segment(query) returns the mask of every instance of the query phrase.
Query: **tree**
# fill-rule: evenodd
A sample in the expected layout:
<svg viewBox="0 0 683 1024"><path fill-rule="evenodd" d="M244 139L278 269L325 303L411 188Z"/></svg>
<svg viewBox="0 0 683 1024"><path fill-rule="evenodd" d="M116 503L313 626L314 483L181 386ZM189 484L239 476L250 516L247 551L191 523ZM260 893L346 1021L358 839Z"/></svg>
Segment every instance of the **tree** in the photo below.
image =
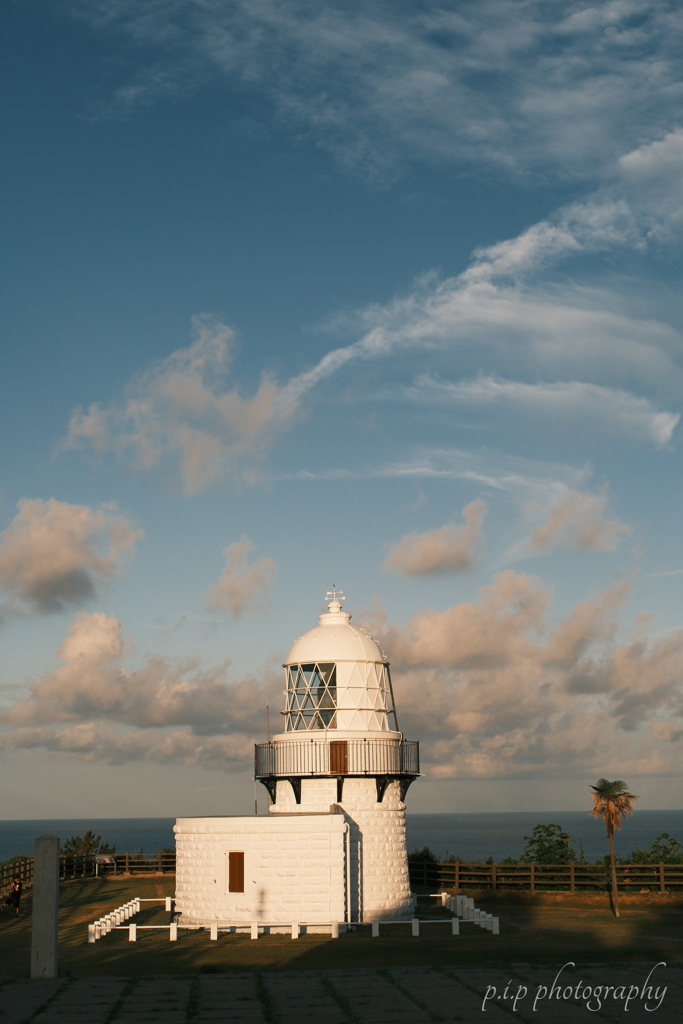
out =
<svg viewBox="0 0 683 1024"><path fill-rule="evenodd" d="M633 852L625 859L625 863L640 864L683 864L683 846L667 833L660 833L647 849L643 850L635 843Z"/></svg>
<svg viewBox="0 0 683 1024"><path fill-rule="evenodd" d="M526 845L521 859L523 863L556 864L570 863L576 859L575 851L571 849L570 845L573 841L567 833L562 831L560 825L552 824L539 824L532 829L532 835L524 837Z"/></svg>
<svg viewBox="0 0 683 1024"><path fill-rule="evenodd" d="M418 850L408 853L408 862L415 862L437 864L439 859L436 856L428 847L425 846Z"/></svg>
<svg viewBox="0 0 683 1024"><path fill-rule="evenodd" d="M112 854L116 852L116 847L106 843L101 845L101 836L96 836L93 831L89 830L82 836L72 836L66 840L62 849L62 854L72 856L90 856L98 853L108 853Z"/></svg>
<svg viewBox="0 0 683 1024"><path fill-rule="evenodd" d="M591 786L593 805L590 814L596 818L602 817L605 823L610 851L611 879L611 902L614 915L619 918L619 911L618 892L616 874L616 862L614 848L614 830L622 828L622 819L633 812L633 804L638 796L628 792L626 783L621 780L609 781L601 777L595 786Z"/></svg>

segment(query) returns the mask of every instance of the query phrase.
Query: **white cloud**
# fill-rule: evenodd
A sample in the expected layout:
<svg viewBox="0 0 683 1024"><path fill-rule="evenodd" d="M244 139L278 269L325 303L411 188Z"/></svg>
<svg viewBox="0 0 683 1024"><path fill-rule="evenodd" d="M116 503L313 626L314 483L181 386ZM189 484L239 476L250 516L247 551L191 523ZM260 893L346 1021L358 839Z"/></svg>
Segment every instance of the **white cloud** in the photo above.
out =
<svg viewBox="0 0 683 1024"><path fill-rule="evenodd" d="M221 322L203 316L193 318L194 344L171 354L157 365L145 370L129 383L125 399L105 409L93 404L87 412L77 411L72 415L68 433L60 445L62 449L89 447L100 452L113 452L139 471L149 471L169 462L175 468L187 493L196 493L217 480L231 475L245 482L256 480L258 462L270 445L274 432L288 422L297 404L270 378L265 376L252 398L243 398L237 390L224 390L221 380L228 367L233 331Z"/></svg>
<svg viewBox="0 0 683 1024"><path fill-rule="evenodd" d="M421 757L427 774L438 778L565 777L605 774L609 777L681 772L678 740L683 733L683 630L677 629L662 637L648 636L642 620L622 640L617 638L620 611L629 595L624 583L578 603L559 623L552 617L552 592L533 577L507 569L481 590L477 601L464 602L441 611L428 608L415 614L404 626L391 626L380 611L365 615L364 621L389 654L402 727L407 735L421 739Z"/></svg>
<svg viewBox="0 0 683 1024"><path fill-rule="evenodd" d="M231 543L223 552L226 557L226 563L217 585L210 590L205 599L205 606L211 610L227 609L233 617L238 617L250 610L261 610L269 601L270 586L276 570L276 565L272 558L261 558L252 564L248 564L248 555L254 548L254 544L244 535L240 541Z"/></svg>
<svg viewBox="0 0 683 1024"><path fill-rule="evenodd" d="M80 603L93 597L118 574L127 560L132 556L136 542L144 535L131 520L117 513L114 505L105 505L96 510L84 506L67 504L56 500L25 499L18 503L19 511L0 537L0 587L8 596L8 609L17 613L46 613L60 610L70 604Z"/></svg>
<svg viewBox="0 0 683 1024"><path fill-rule="evenodd" d="M629 596L625 583L580 602L559 622L552 614L551 591L534 578L507 569L479 592L478 599L438 611L430 608L417 612L404 626L390 625L380 611L363 619L390 655L402 727L408 736L420 739L423 766L431 777L490 778L510 776L557 777L673 773L680 771L679 740L683 734L683 629L652 637L642 615L633 630L618 638L620 610ZM219 770L244 770L253 753L253 743L262 733L264 704L279 705L283 680L269 673L261 684L252 677L230 682L225 665L204 670L195 662L151 657L138 668L128 668L133 652L117 619L101 613L78 613L58 652L59 666L29 685L29 694L0 713L0 747L43 749L48 755L117 763L140 759L196 765Z"/></svg>
<svg viewBox="0 0 683 1024"><path fill-rule="evenodd" d="M405 390L407 397L419 401L440 401L476 405L508 405L523 413L527 409L535 416L541 413L553 418L569 418L583 422L596 421L607 431L649 441L658 449L669 445L681 414L657 410L649 400L625 391L578 381L543 383L528 383L483 376L470 381L451 382L424 375L416 381L414 386Z"/></svg>
<svg viewBox="0 0 683 1024"><path fill-rule="evenodd" d="M485 503L480 500L468 504L463 510L464 525L450 523L440 528L420 534L414 533L405 536L390 551L384 563L384 570L404 575L419 575L435 573L464 571L472 566L476 549L482 535L483 518L486 513Z"/></svg>
<svg viewBox="0 0 683 1024"><path fill-rule="evenodd" d="M216 768L242 770L247 759L253 754L253 741L262 729L262 709L268 699L272 702L281 687L269 676L264 687L252 677L234 682L227 680L227 665L203 671L194 659L172 660L153 656L138 669L128 669L126 662L133 652L119 621L103 613L78 613L58 651L59 667L29 685L29 696L0 713L0 721L8 730L0 734L0 746L35 747L88 760L107 760L120 763L132 759L174 761Z"/></svg>

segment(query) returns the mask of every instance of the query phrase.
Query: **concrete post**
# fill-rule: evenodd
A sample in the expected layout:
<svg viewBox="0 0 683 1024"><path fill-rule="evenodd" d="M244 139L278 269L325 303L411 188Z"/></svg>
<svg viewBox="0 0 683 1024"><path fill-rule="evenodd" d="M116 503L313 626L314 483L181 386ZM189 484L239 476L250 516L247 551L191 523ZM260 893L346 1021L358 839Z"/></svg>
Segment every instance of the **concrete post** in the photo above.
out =
<svg viewBox="0 0 683 1024"><path fill-rule="evenodd" d="M217 941L218 937L218 922L212 922L210 926L210 940Z"/></svg>
<svg viewBox="0 0 683 1024"><path fill-rule="evenodd" d="M129 941L133 942L137 941L137 924L133 923L128 926L129 936Z"/></svg>
<svg viewBox="0 0 683 1024"><path fill-rule="evenodd" d="M331 929L331 938L337 939L339 936L339 922L332 922Z"/></svg>
<svg viewBox="0 0 683 1024"><path fill-rule="evenodd" d="M34 875L32 921L31 978L54 978L58 976L58 920L59 898L59 862L60 838L50 835L44 835L34 839Z"/></svg>
<svg viewBox="0 0 683 1024"><path fill-rule="evenodd" d="M259 936L259 927L257 922L251 922L251 940L258 940Z"/></svg>
<svg viewBox="0 0 683 1024"><path fill-rule="evenodd" d="M454 917L452 920L452 935L460 935L459 921L459 917Z"/></svg>
<svg viewBox="0 0 683 1024"><path fill-rule="evenodd" d="M380 921L376 920L371 922L371 937L379 937L379 922Z"/></svg>
<svg viewBox="0 0 683 1024"><path fill-rule="evenodd" d="M170 941L177 941L178 935L178 928L177 923L171 923L169 930L169 937Z"/></svg>
<svg viewBox="0 0 683 1024"><path fill-rule="evenodd" d="M413 937L418 937L420 933L419 926L419 919L412 919L411 924L411 931Z"/></svg>

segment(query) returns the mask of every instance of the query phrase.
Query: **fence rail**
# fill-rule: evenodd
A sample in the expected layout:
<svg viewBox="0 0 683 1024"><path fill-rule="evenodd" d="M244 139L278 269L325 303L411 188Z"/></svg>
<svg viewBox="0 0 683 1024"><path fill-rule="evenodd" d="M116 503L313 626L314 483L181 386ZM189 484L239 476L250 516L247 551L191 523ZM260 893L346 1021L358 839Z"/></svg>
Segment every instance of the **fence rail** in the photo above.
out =
<svg viewBox="0 0 683 1024"><path fill-rule="evenodd" d="M255 773L257 777L278 776L337 775L419 775L419 742L407 740L384 740L380 739L336 741L310 739L255 744Z"/></svg>
<svg viewBox="0 0 683 1024"><path fill-rule="evenodd" d="M411 885L414 889L423 887L445 889L487 889L493 891L509 890L528 891L562 891L603 890L610 884L610 869L607 865L577 863L557 865L539 864L500 864L434 863L410 861L409 866ZM683 865L658 863L617 865L617 888L624 891L655 891L664 892L674 889L683 889Z"/></svg>
<svg viewBox="0 0 683 1024"><path fill-rule="evenodd" d="M116 872L129 874L174 873L176 865L176 852L162 852L152 855L135 854L125 853L112 855L116 865ZM60 879L64 880L85 877L93 877L97 874L113 873L113 866L97 865L95 854L85 856L60 856ZM0 868L0 892L5 890L10 884L15 875L19 876L25 888L33 885L33 857L28 857Z"/></svg>

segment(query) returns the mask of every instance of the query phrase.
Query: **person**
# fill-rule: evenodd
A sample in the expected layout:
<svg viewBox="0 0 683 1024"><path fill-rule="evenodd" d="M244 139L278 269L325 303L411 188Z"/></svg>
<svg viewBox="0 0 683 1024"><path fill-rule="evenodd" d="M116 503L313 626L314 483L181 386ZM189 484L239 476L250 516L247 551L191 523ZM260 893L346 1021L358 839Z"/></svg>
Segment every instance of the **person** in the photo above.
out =
<svg viewBox="0 0 683 1024"><path fill-rule="evenodd" d="M6 899L2 908L3 912L6 906L14 906L16 909L16 915L19 916L19 908L22 890L23 885L19 875L15 875L11 884L9 895Z"/></svg>

